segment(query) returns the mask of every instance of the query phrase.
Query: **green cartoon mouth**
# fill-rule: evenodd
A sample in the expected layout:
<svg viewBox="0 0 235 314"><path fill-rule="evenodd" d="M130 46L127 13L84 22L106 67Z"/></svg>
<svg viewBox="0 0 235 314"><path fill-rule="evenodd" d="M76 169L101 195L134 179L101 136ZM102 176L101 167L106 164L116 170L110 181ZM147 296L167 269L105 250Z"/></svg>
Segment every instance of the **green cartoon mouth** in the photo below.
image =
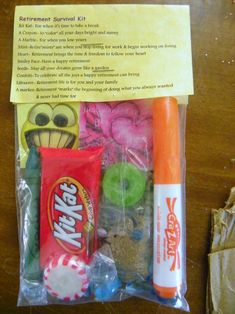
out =
<svg viewBox="0 0 235 314"><path fill-rule="evenodd" d="M26 141L29 148L33 145L37 147L41 147L41 146L45 147L62 148L72 148L75 141L75 135L72 134L66 131L57 130L49 129L37 129L39 130L34 130L26 132L25 135Z"/></svg>

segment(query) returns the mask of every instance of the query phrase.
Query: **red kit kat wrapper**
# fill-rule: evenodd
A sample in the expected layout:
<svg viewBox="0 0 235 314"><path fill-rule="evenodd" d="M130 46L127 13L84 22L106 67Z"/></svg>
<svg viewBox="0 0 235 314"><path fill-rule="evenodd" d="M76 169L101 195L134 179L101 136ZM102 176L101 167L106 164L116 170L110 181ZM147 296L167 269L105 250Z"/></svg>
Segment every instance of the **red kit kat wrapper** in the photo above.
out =
<svg viewBox="0 0 235 314"><path fill-rule="evenodd" d="M83 150L40 148L41 160L41 187L40 210L40 264L43 269L50 260L52 256L68 253L79 256L84 262L88 263L92 254L97 248L97 230L98 216L99 194L101 171L101 167L103 148L98 148Z"/></svg>

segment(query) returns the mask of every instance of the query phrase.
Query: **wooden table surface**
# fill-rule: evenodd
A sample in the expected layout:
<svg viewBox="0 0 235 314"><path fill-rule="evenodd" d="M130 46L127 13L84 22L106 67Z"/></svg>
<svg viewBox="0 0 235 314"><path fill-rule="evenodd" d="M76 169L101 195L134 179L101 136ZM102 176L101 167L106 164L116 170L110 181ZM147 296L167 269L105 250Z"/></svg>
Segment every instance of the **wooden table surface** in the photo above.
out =
<svg viewBox="0 0 235 314"><path fill-rule="evenodd" d="M148 1L148 3L173 4L191 4L192 43L195 95L190 97L190 102L187 113L186 149L187 165L187 269L188 291L186 296L192 312L196 314L205 313L207 269L207 256L210 240L210 209L223 206L231 187L235 185L235 130L235 5L232 0L212 0L172 1ZM132 313L173 313L178 311L139 299L133 298L121 303L89 304L69 307L61 306L17 308L19 255L17 233L17 220L15 200L15 181L14 108L9 102L12 59L12 41L14 6L21 4L86 3L79 1L44 1L30 0L20 1L0 0L0 128L1 132L0 143L0 285L0 313L6 314L21 313ZM125 1L126 4L134 1ZM136 3L143 3L137 0Z"/></svg>

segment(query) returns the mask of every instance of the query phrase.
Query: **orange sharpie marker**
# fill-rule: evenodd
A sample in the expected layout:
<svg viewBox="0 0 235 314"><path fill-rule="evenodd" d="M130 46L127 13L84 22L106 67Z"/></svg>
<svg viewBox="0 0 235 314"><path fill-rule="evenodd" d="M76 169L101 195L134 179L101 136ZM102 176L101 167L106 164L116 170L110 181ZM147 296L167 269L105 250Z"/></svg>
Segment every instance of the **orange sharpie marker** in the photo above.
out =
<svg viewBox="0 0 235 314"><path fill-rule="evenodd" d="M179 111L177 101L174 97L162 97L154 99L153 110L153 129L154 183L154 232L153 279L154 287L158 295L163 298L174 298L182 284L182 260L183 256L182 227L183 214L182 207L182 191L181 178L180 155Z"/></svg>

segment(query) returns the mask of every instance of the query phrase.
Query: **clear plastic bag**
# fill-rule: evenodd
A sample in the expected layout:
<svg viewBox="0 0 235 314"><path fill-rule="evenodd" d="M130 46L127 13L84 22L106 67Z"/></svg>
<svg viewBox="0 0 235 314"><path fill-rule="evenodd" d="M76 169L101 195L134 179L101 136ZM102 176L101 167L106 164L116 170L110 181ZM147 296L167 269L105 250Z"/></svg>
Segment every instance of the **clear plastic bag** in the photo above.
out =
<svg viewBox="0 0 235 314"><path fill-rule="evenodd" d="M120 301L132 296L143 298L172 307L188 310L188 305L184 297L186 289L185 252L185 220L184 216L185 198L184 188L185 166L184 148L186 105L179 105L180 152L182 198L181 251L181 260L182 278L179 278L176 294L173 298L162 298L157 294L153 284L153 238L154 230L153 200L154 196L153 171L153 129L152 100L132 100L112 103L81 103L78 125L79 129L79 138L77 147L63 149L59 148L49 149L52 155L47 169L43 168L42 153L47 148L37 149L32 141L24 152L20 151L18 141L16 147L17 190L19 221L20 256L20 290L17 305L69 304L99 301ZM64 192L72 194L60 195L52 181L61 183L60 179L67 176L72 177L72 172L77 173L75 180L80 183L77 190L84 188L83 204L97 220L97 224L88 223L82 230L78 231L66 212L61 217L60 224L65 227L68 233L86 232L89 236L86 244L87 258L83 258L85 254L75 250L71 245L68 249L62 239L53 246L46 236L42 239L42 233L46 224L52 233L48 237L52 239L55 233L51 226L56 214L50 214L51 194L46 192L49 188L73 205L74 200L72 181L65 181ZM87 176L91 183L98 185L99 195L83 182L75 165L73 151L90 151L103 146L101 177L93 181L94 172L87 163L90 157L76 157L84 172L82 176ZM44 264L40 263L44 249L44 244L50 252L49 259ZM50 166L59 172L58 178L51 181L49 170ZM64 156L63 161L71 168L67 173L63 162L57 160L57 155ZM29 156L25 169L20 161L23 155ZM95 238L95 245L90 245L90 236ZM97 214L94 210L94 202L97 203ZM42 182L47 182L46 190L42 186Z"/></svg>

